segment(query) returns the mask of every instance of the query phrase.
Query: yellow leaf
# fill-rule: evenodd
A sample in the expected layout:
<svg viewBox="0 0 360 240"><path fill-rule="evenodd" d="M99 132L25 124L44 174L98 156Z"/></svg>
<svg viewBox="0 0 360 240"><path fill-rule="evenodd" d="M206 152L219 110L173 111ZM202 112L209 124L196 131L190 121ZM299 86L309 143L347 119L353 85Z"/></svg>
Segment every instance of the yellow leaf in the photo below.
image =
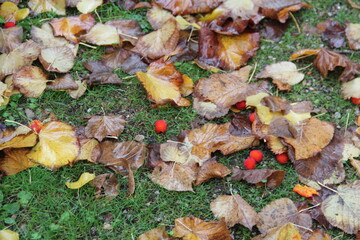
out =
<svg viewBox="0 0 360 240"><path fill-rule="evenodd" d="M90 174L92 173L84 172L80 177L78 181L74 182L67 182L65 183L68 188L74 189L78 189L85 185L87 183L91 181L95 178L95 174Z"/></svg>
<svg viewBox="0 0 360 240"><path fill-rule="evenodd" d="M10 2L5 2L1 5L0 10L0 14L7 22L11 21L13 22L17 22L25 18L29 15L29 10L30 9L26 8L19 10L17 6L14 3Z"/></svg>
<svg viewBox="0 0 360 240"><path fill-rule="evenodd" d="M39 134L39 142L27 156L33 161L53 170L65 165L70 164L74 162L80 150L77 138L73 127L67 124L60 121L52 121L45 124Z"/></svg>
<svg viewBox="0 0 360 240"><path fill-rule="evenodd" d="M0 231L0 239L3 240L19 240L19 234L10 230L6 229Z"/></svg>

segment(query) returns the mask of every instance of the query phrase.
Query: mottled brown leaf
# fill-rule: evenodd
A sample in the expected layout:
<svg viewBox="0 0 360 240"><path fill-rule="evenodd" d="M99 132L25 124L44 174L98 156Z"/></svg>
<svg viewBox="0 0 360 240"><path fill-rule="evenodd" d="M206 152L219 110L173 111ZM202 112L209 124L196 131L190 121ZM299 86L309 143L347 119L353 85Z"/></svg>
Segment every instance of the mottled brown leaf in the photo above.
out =
<svg viewBox="0 0 360 240"><path fill-rule="evenodd" d="M237 181L241 180L245 180L246 182L260 186L266 185L266 187L270 188L274 188L278 186L282 183L283 180L285 175L285 171L280 170L262 169L246 170L242 170L237 167L236 167L232 169L232 178Z"/></svg>
<svg viewBox="0 0 360 240"><path fill-rule="evenodd" d="M344 47L346 46L345 37L345 29L343 26L342 27L338 21L335 21L331 19L330 19L326 21L326 27L323 33L322 34L322 38L323 40L328 42L329 46L332 48L337 48Z"/></svg>
<svg viewBox="0 0 360 240"><path fill-rule="evenodd" d="M169 240L173 239L167 232L164 226L160 228L155 228L148 231L140 235L137 239L138 240Z"/></svg>
<svg viewBox="0 0 360 240"><path fill-rule="evenodd" d="M133 45L135 45L139 37L140 37L145 34L143 33L139 23L137 21L130 19L129 20L125 19L120 19L122 20L112 20L105 23L106 25L110 25L116 27L118 34L119 34L122 41L127 41L131 43Z"/></svg>
<svg viewBox="0 0 360 240"><path fill-rule="evenodd" d="M124 127L125 121L123 117L119 115L115 116L94 116L89 120L87 125L85 129L86 136L89 138L93 137L101 141L107 136L116 137L124 130Z"/></svg>
<svg viewBox="0 0 360 240"><path fill-rule="evenodd" d="M173 15L182 15L198 13L206 13L217 7L224 0L158 0L157 3L158 4L164 8L172 11Z"/></svg>
<svg viewBox="0 0 360 240"><path fill-rule="evenodd" d="M290 223L286 223L270 230L270 231L264 234L258 235L255 237L251 239L254 240L286 240L284 239L293 240L300 240L302 239L298 229L296 228L294 224Z"/></svg>
<svg viewBox="0 0 360 240"><path fill-rule="evenodd" d="M218 162L217 162L215 158L211 158L202 164L202 165L198 171L195 183L195 186L199 185L205 181L212 178L223 178L232 172L231 171L231 170L222 164Z"/></svg>
<svg viewBox="0 0 360 240"><path fill-rule="evenodd" d="M264 25L265 29L261 32L263 36L264 37L273 41L279 41L284 33L287 29L289 26L290 25L286 23L282 24L276 21L271 21L264 23Z"/></svg>
<svg viewBox="0 0 360 240"><path fill-rule="evenodd" d="M78 88L78 86L74 80L71 74L64 74L66 75L57 78L50 84L46 86L46 89L51 90L77 90Z"/></svg>
<svg viewBox="0 0 360 240"><path fill-rule="evenodd" d="M29 149L25 148L17 148L15 149L9 148L4 150L4 152L5 156L1 159L0 160L0 172L5 172L6 175L13 175L21 171L32 167L37 166L38 165L30 161L30 159L26 156L30 151Z"/></svg>
<svg viewBox="0 0 360 240"><path fill-rule="evenodd" d="M108 201L112 200L118 196L119 194L118 187L119 189L119 184L115 174L110 173L106 173L108 174L104 174L98 175L89 183L93 186L95 186L95 198L98 199L103 198L105 197Z"/></svg>
<svg viewBox="0 0 360 240"><path fill-rule="evenodd" d="M9 53L21 45L22 41L23 32L23 28L21 27L16 27L18 26L10 28L2 29L2 31L0 33L0 52L3 53Z"/></svg>

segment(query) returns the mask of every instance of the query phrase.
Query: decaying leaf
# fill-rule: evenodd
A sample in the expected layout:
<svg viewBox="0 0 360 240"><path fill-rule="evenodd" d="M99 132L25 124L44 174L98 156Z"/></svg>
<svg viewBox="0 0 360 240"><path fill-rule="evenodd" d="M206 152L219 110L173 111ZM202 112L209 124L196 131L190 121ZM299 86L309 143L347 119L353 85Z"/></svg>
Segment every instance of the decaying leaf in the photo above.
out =
<svg viewBox="0 0 360 240"><path fill-rule="evenodd" d="M75 56L70 48L66 46L61 46L63 47L56 47L42 48L40 54L39 59L43 66L47 71L54 72L66 73L71 70L74 65L75 60Z"/></svg>
<svg viewBox="0 0 360 240"><path fill-rule="evenodd" d="M170 235L167 232L164 226L159 228L155 228L148 231L140 235L137 239L138 240L170 240L172 239Z"/></svg>
<svg viewBox="0 0 360 240"><path fill-rule="evenodd" d="M92 155L93 150L97 147L99 143L97 140L93 139L85 139L84 141L80 141L81 149L79 155L78 155L76 160L87 160L91 162L95 162L95 159L93 159L93 153Z"/></svg>
<svg viewBox="0 0 360 240"><path fill-rule="evenodd" d="M187 217L179 218L175 220L175 226L172 231L174 232L174 237L177 237L190 240L213 240L217 239L228 240L232 240L232 237L230 235L230 231L228 230L224 221L216 221L206 222L200 219L193 216Z"/></svg>
<svg viewBox="0 0 360 240"><path fill-rule="evenodd" d="M256 225L257 219L257 213L240 195L236 194L237 195L223 195L219 196L214 200L210 203L210 208L214 214L218 219L223 219L228 227L231 227L238 223L246 227L250 230Z"/></svg>
<svg viewBox="0 0 360 240"><path fill-rule="evenodd" d="M163 105L169 103L173 103L179 106L187 106L191 104L190 101L182 97L181 96L181 88L184 83L184 75L177 71L173 63L171 62L165 62L161 59L151 63L148 68L146 73L141 72L137 72L136 75L138 79L142 84L147 92L148 99L153 102L157 105Z"/></svg>
<svg viewBox="0 0 360 240"><path fill-rule="evenodd" d="M192 154L191 152L192 146L189 144L180 143L174 142L168 142L160 145L160 157L163 161L168 162L175 162L180 164L189 165L200 162L202 160L197 157L197 156Z"/></svg>
<svg viewBox="0 0 360 240"><path fill-rule="evenodd" d="M13 76L13 82L15 86L19 88L20 92L26 96L27 97L32 97L36 98L40 96L46 88L46 85L49 80L48 81L48 76L45 74L41 68L34 66L26 66L22 68Z"/></svg>
<svg viewBox="0 0 360 240"><path fill-rule="evenodd" d="M298 230L302 235L306 233L308 229L312 227L312 219L310 215L305 213L299 213L294 203L290 199L286 198L282 198L274 201L264 207L258 214L259 219L257 225L257 226L261 233L267 233L273 229L287 223L292 223L298 225Z"/></svg>
<svg viewBox="0 0 360 240"><path fill-rule="evenodd" d="M359 160L351 159L350 158L350 162L353 167L354 167L357 172L357 173L360 177L360 162Z"/></svg>
<svg viewBox="0 0 360 240"><path fill-rule="evenodd" d="M360 181L351 182L353 183L338 186L336 194L330 196L323 201L321 205L321 208L326 218L332 225L341 229L345 232L351 234L355 234L360 231L360 208L358 202L358 197L360 193Z"/></svg>
<svg viewBox="0 0 360 240"><path fill-rule="evenodd" d="M267 1L262 0L260 1L256 1L257 5L262 8L261 13L266 17L273 19L275 19L282 23L285 23L289 16L289 12L297 11L304 7L308 8L312 8L313 7L309 5L298 0L294 0L288 1L289 0L281 1Z"/></svg>
<svg viewBox="0 0 360 240"><path fill-rule="evenodd" d="M116 20L111 20L105 23L107 25L113 26L116 28L121 40L129 42L133 45L135 45L139 37L140 37L145 34L143 33L139 23L137 21L130 19L118 19Z"/></svg>
<svg viewBox="0 0 360 240"><path fill-rule="evenodd" d="M82 173L78 180L75 182L65 182L65 184L68 188L73 189L78 189L85 185L86 184L91 181L95 178L95 174L90 174L92 173L84 172L86 173Z"/></svg>
<svg viewBox="0 0 360 240"><path fill-rule="evenodd" d="M86 41L87 42L98 45L106 45L119 44L121 43L118 31L117 31L116 27L110 25L106 25L101 23L98 23L89 30L86 34L81 36L81 39Z"/></svg>
<svg viewBox="0 0 360 240"><path fill-rule="evenodd" d="M18 26L10 28L4 29L0 32L0 52L5 53L9 53L21 45L22 41L23 32L23 28L21 27L16 27Z"/></svg>
<svg viewBox="0 0 360 240"><path fill-rule="evenodd" d="M88 62L83 62L84 67L90 71L93 72L86 78L88 78L86 82L90 85L95 84L93 83L110 84L115 84L117 85L122 83L122 80L115 74L111 68L107 66L101 61L92 61Z"/></svg>
<svg viewBox="0 0 360 240"><path fill-rule="evenodd" d="M75 161L80 149L76 135L73 127L67 124L60 121L51 121L43 125L41 132L38 134L39 138L39 142L31 151L27 156L33 161L42 165L52 170L59 168L59 167L73 163Z"/></svg>
<svg viewBox="0 0 360 240"><path fill-rule="evenodd" d="M100 141L101 141L106 137L108 136L113 137L117 137L124 129L124 127L125 121L123 117L119 115L115 116L94 116L89 120L87 125L85 129L86 136L89 138L93 138L93 137Z"/></svg>
<svg viewBox="0 0 360 240"><path fill-rule="evenodd" d="M337 48L344 47L346 46L345 37L345 28L337 21L330 19L328 19L325 24L326 26L323 32L322 33L322 38L323 40L328 42L329 46L332 48Z"/></svg>
<svg viewBox="0 0 360 240"><path fill-rule="evenodd" d="M360 24L350 23L348 23L346 28L345 31L348 42L349 45L352 50L359 50L360 48Z"/></svg>
<svg viewBox="0 0 360 240"><path fill-rule="evenodd" d="M86 82L82 81L78 81L80 80L74 82L77 84L77 89L75 90L68 91L69 95L73 98L76 99L80 97L85 93L86 89Z"/></svg>
<svg viewBox="0 0 360 240"><path fill-rule="evenodd" d="M118 187L119 189L119 184L116 175L111 173L106 173L108 174L102 174L95 177L90 183L93 186L95 186L95 198L99 199L105 197L108 201L112 200L118 196L119 194Z"/></svg>
<svg viewBox="0 0 360 240"><path fill-rule="evenodd" d="M52 83L47 85L46 88L46 89L53 90L77 90L78 88L78 86L74 80L71 74L64 74L66 75L56 78Z"/></svg>
<svg viewBox="0 0 360 240"><path fill-rule="evenodd" d="M280 90L285 90L289 91L292 85L294 85L300 82L304 79L304 74L299 72L298 71L295 64L291 62L288 62L284 61L282 62L276 63L269 65L268 65L255 77L260 78L272 78L274 83L277 85Z"/></svg>
<svg viewBox="0 0 360 240"><path fill-rule="evenodd" d="M13 175L21 171L32 167L37 166L38 165L34 163L29 160L29 159L26 155L30 150L26 148L19 148L13 149L9 148L4 150L4 152L5 156L1 159L0 160L0 170L1 172L5 172L6 175Z"/></svg>
<svg viewBox="0 0 360 240"><path fill-rule="evenodd" d="M195 186L199 185L205 181L209 179L218 177L219 178L223 178L232 172L231 171L231 170L224 165L218 162L217 162L215 158L211 158L203 163L199 170L198 169L196 180L194 184Z"/></svg>
<svg viewBox="0 0 360 240"><path fill-rule="evenodd" d="M18 148L31 147L35 146L35 145L37 141L37 135L28 128L22 126L17 127L15 130L11 128L7 128L5 131L1 132L0 146L0 150L7 148Z"/></svg>
<svg viewBox="0 0 360 240"><path fill-rule="evenodd" d="M323 229L316 229L311 235L308 239L309 240L331 240L331 236L329 234L325 233Z"/></svg>
<svg viewBox="0 0 360 240"><path fill-rule="evenodd" d="M360 77L359 77L347 82L342 84L341 89L342 96L344 99L348 99L352 97L359 98L360 98Z"/></svg>
<svg viewBox="0 0 360 240"><path fill-rule="evenodd" d="M58 14L59 15L65 15L66 13L66 9L65 11L66 4L65 0L30 0L28 3L29 6L33 12L37 15L44 12L54 12Z"/></svg>
<svg viewBox="0 0 360 240"><path fill-rule="evenodd" d="M206 13L217 7L223 0L161 0L157 1L157 5L158 4L164 8L172 11L173 15L182 15L198 13Z"/></svg>
<svg viewBox="0 0 360 240"><path fill-rule="evenodd" d="M145 57L152 59L157 59L163 56L170 54L176 47L178 43L179 39L179 31L178 26L176 21L171 19L159 29L143 36L139 38L135 46L132 51L140 54Z"/></svg>
<svg viewBox="0 0 360 240"><path fill-rule="evenodd" d="M286 240L284 239L300 240L302 239L298 229L291 222L284 224L272 229L268 232L264 234L256 236L257 237L252 238L252 240ZM321 240L326 240L328 239L323 239L321 238ZM320 239L313 239L316 240L320 240Z"/></svg>
<svg viewBox="0 0 360 240"><path fill-rule="evenodd" d="M50 25L52 26L54 32L54 36L62 36L66 38L68 40L73 43L77 43L80 41L78 37L84 34L92 28L95 24L95 20L92 14L82 14L78 16L77 16L54 19L50 21Z"/></svg>
<svg viewBox="0 0 360 240"><path fill-rule="evenodd" d="M175 17L168 11L159 7L158 5L152 5L154 6L150 9L148 11L146 15L149 22L153 28L154 29L156 30L160 28L170 19L175 19Z"/></svg>
<svg viewBox="0 0 360 240"><path fill-rule="evenodd" d="M235 70L246 64L249 58L255 55L256 51L259 47L260 35L259 33L242 33L239 35L233 36L229 36L216 33L210 30L208 27L202 26L199 32L199 56L196 61L199 65L209 70L211 67L221 68L225 70Z"/></svg>
<svg viewBox="0 0 360 240"><path fill-rule="evenodd" d="M80 0L76 5L76 7L80 12L85 14L93 11L98 7L103 4L103 0Z"/></svg>
<svg viewBox="0 0 360 240"><path fill-rule="evenodd" d="M316 191L316 189L306 186L301 186L300 184L296 184L294 188L293 187L293 191L304 197L313 197L311 196L316 195L320 194Z"/></svg>
<svg viewBox="0 0 360 240"><path fill-rule="evenodd" d="M274 188L278 186L282 183L283 180L285 175L285 171L280 170L262 169L255 169L250 171L246 170L242 170L237 167L236 167L232 169L232 179L239 181L240 180L244 180L249 183L256 184L257 186L261 186L266 185L266 187L270 188Z"/></svg>
<svg viewBox="0 0 360 240"><path fill-rule="evenodd" d="M2 16L5 20L7 22L15 22L15 23L26 18L29 14L29 10L28 8L18 9L17 5L10 1L7 1L3 3L0 8L0 16Z"/></svg>

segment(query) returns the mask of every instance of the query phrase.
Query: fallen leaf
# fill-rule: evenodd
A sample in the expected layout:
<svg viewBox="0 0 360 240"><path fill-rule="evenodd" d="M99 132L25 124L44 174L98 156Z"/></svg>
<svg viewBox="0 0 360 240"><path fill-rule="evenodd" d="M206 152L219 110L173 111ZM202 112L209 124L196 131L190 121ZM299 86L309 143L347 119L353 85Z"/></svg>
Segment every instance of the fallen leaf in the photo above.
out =
<svg viewBox="0 0 360 240"><path fill-rule="evenodd" d="M343 98L346 99L350 99L351 97L360 98L360 77L359 77L347 82L346 82L341 85L341 93Z"/></svg>
<svg viewBox="0 0 360 240"><path fill-rule="evenodd" d="M0 8L0 16L2 16L5 20L7 22L13 22L15 23L26 18L29 14L29 10L28 8L18 9L17 5L12 2L8 1L7 1L3 3Z"/></svg>
<svg viewBox="0 0 360 240"><path fill-rule="evenodd" d="M175 221L175 226L172 231L174 232L174 237L182 238L189 240L213 240L217 239L228 240L232 240L232 237L230 235L230 231L228 230L224 221L216 221L206 222L200 219L193 216L188 217L178 218Z"/></svg>
<svg viewBox="0 0 360 240"><path fill-rule="evenodd" d="M311 235L308 240L331 240L331 236L323 231L323 229L316 229Z"/></svg>
<svg viewBox="0 0 360 240"><path fill-rule="evenodd" d="M38 98L43 92L46 88L46 85L49 80L48 81L48 76L45 74L41 68L34 66L26 66L22 68L19 71L14 74L13 79L14 86L18 87L21 93L23 94L27 97L31 97Z"/></svg>
<svg viewBox="0 0 360 240"><path fill-rule="evenodd" d="M280 90L285 90L289 91L291 87L292 86L300 82L304 79L304 74L299 72L298 71L296 66L294 63L290 62L283 61L283 62L276 63L265 66L265 67L260 73L256 75L256 78L272 78L274 83L277 85Z"/></svg>
<svg viewBox="0 0 360 240"><path fill-rule="evenodd" d="M5 131L1 132L0 145L0 150L7 148L15 148L34 147L37 142L37 135L33 132L32 132L30 128L19 126L19 127L15 129L15 130L11 128L7 128Z"/></svg>
<svg viewBox="0 0 360 240"><path fill-rule="evenodd" d="M91 162L95 162L95 159L93 159L93 153L92 155L94 148L96 148L97 147L99 143L97 140L93 139L85 139L85 141L80 141L81 148L80 151L79 155L78 155L76 160L87 160Z"/></svg>
<svg viewBox="0 0 360 240"><path fill-rule="evenodd" d="M219 219L223 219L228 227L232 227L236 224L239 223L244 226L251 230L254 225L256 225L257 219L257 213L240 195L236 194L237 195L221 195L211 202L210 207L211 211L213 212L215 217Z"/></svg>
<svg viewBox="0 0 360 240"><path fill-rule="evenodd" d="M246 182L260 186L266 185L266 187L270 188L274 188L278 186L282 183L283 180L285 175L285 171L280 170L262 169L246 170L242 170L237 167L236 167L232 169L232 179L237 180L235 181L245 180Z"/></svg>
<svg viewBox="0 0 360 240"><path fill-rule="evenodd" d="M14 50L21 45L22 41L23 32L23 28L21 27L15 26L15 27L4 29L0 32L0 52L5 53L9 53Z"/></svg>
<svg viewBox="0 0 360 240"><path fill-rule="evenodd" d="M140 235L137 239L138 240L169 240L173 239L167 232L164 226L159 228L155 228L148 231Z"/></svg>
<svg viewBox="0 0 360 240"><path fill-rule="evenodd" d="M5 156L1 159L0 160L0 171L6 173L6 175L14 175L19 172L26 169L36 166L38 165L34 163L29 160L29 159L26 155L30 150L26 148L8 148L4 150L4 152Z"/></svg>
<svg viewBox="0 0 360 240"><path fill-rule="evenodd" d="M19 234L15 232L8 229L4 229L0 231L0 239L9 240L19 240L20 238L19 239Z"/></svg>
<svg viewBox="0 0 360 240"><path fill-rule="evenodd" d="M78 189L85 185L86 184L91 181L95 178L95 174L90 174L92 173L84 172L86 173L82 173L79 179L75 182L65 182L65 184L68 188L73 189Z"/></svg>
<svg viewBox="0 0 360 240"><path fill-rule="evenodd" d="M273 229L287 223L292 223L301 227L297 227L299 232L303 235L308 231L305 229L311 229L312 225L312 219L310 215L305 213L299 213L294 203L290 199L286 198L282 198L273 201L269 204L264 207L258 214L258 221L257 226L261 233L267 233Z"/></svg>
<svg viewBox="0 0 360 240"><path fill-rule="evenodd" d="M328 42L329 46L332 48L337 48L344 47L346 46L345 37L345 28L341 26L339 22L331 19L330 19L326 21L326 27L322 33L322 38L323 40Z"/></svg>
<svg viewBox="0 0 360 240"><path fill-rule="evenodd" d="M28 3L29 6L33 12L37 15L44 12L54 12L59 15L65 15L66 13L66 8L65 10L66 5L65 0L30 0Z"/></svg>
<svg viewBox="0 0 360 240"><path fill-rule="evenodd" d="M160 6L164 8L172 11L173 15L182 15L198 13L206 13L217 7L224 0L184 0L177 0L173 1L169 0L158 0L156 3L160 5Z"/></svg>
<svg viewBox="0 0 360 240"><path fill-rule="evenodd" d="M157 184L170 191L193 191L192 184L196 179L196 168L193 166L179 164L174 162L170 163L161 162L156 166L151 175L150 178L153 182Z"/></svg>
<svg viewBox="0 0 360 240"><path fill-rule="evenodd" d="M185 165L191 165L195 163L197 163L201 161L198 157L192 154L191 151L192 147L191 144L187 144L174 142L169 141L171 142L164 143L160 145L160 157L163 161L168 162L174 162Z"/></svg>
<svg viewBox="0 0 360 240"><path fill-rule="evenodd" d="M203 163L197 173L196 180L194 184L196 186L197 186L211 178L223 178L232 172L231 171L231 170L222 164L218 162L217 162L215 158L211 158Z"/></svg>
<svg viewBox="0 0 360 240"><path fill-rule="evenodd" d="M184 82L184 78L182 74L176 70L175 65L171 62L165 62L161 59L151 63L148 68L146 73L141 72L137 72L136 75L138 79L142 84L146 91L148 96L148 99L153 102L157 105L163 105L169 103L174 103L178 106L187 106L191 104L189 100L181 97L181 91L180 89Z"/></svg>
<svg viewBox="0 0 360 240"><path fill-rule="evenodd" d="M300 184L296 184L294 188L293 187L293 191L304 197L308 197L307 198L314 196L312 195L316 195L320 194L316 191L316 189L306 186L301 186Z"/></svg>
<svg viewBox="0 0 360 240"><path fill-rule="evenodd" d="M159 29L150 33L140 37L132 51L140 54L145 57L152 59L157 59L163 56L170 54L176 47L178 43L179 39L179 32L178 25L176 21L171 19Z"/></svg>
<svg viewBox="0 0 360 240"><path fill-rule="evenodd" d="M130 19L120 19L116 20L112 20L105 23L106 25L110 25L115 27L116 28L121 40L124 41L130 42L132 45L136 45L136 41L137 42L139 37L140 37L144 34L140 25L137 21Z"/></svg>
<svg viewBox="0 0 360 240"><path fill-rule="evenodd" d="M348 24L347 25L345 31L349 46L350 46L350 49L355 50L359 50L360 48L360 33L359 35L360 29L360 24L350 23Z"/></svg>
<svg viewBox="0 0 360 240"><path fill-rule="evenodd" d="M256 237L252 238L252 240L282 240L286 239L297 240L302 240L301 236L298 229L291 223L286 223L270 230L270 231L266 233L261 235L257 235ZM321 239L324 240L326 239Z"/></svg>
<svg viewBox="0 0 360 240"><path fill-rule="evenodd" d="M98 23L90 29L86 34L81 36L81 39L92 44L101 45L106 45L121 44L121 42L118 31L117 31L116 27L110 25L106 25L101 23Z"/></svg>
<svg viewBox="0 0 360 240"><path fill-rule="evenodd" d="M95 69L94 65L91 70L86 66L85 66L89 71L94 72L104 71L107 69L102 67L101 63L102 64L109 68L114 69L122 68L122 64L129 58L133 56L140 56L137 54L135 54L129 51L122 48L116 48L112 50L103 55L98 64L94 64L98 66L95 67L100 69L99 70ZM97 62L95 61L90 61L93 62ZM141 61L139 57L140 63Z"/></svg>
<svg viewBox="0 0 360 240"><path fill-rule="evenodd" d="M73 43L77 43L81 40L79 40L79 36L84 34L90 30L95 24L95 20L92 14L82 14L77 16L54 19L50 21L50 25L52 26L54 32L54 36L62 36L66 38L68 40Z"/></svg>
<svg viewBox="0 0 360 240"><path fill-rule="evenodd" d="M68 91L69 94L72 98L76 99L80 97L85 93L86 89L86 83L81 81L75 81L76 85L77 83L78 88L76 90Z"/></svg>
<svg viewBox="0 0 360 240"><path fill-rule="evenodd" d="M83 62L84 67L87 69L92 72L88 77L87 82L90 86L91 85L95 83L108 84L117 84L117 85L122 83L122 81L118 76L117 74L113 73L113 70L109 67L105 65L102 61L91 61L89 62Z"/></svg>
<svg viewBox="0 0 360 240"><path fill-rule="evenodd" d="M360 176L360 160L350 159L350 162L351 164L355 169L358 175Z"/></svg>
<svg viewBox="0 0 360 240"><path fill-rule="evenodd" d="M148 64L144 63L141 58L138 54L134 54L132 55L124 61L122 62L121 67L127 74L131 75L136 73L137 72L145 72L148 66ZM185 80L187 79L184 79L184 83L185 85Z"/></svg>
<svg viewBox="0 0 360 240"><path fill-rule="evenodd" d="M66 73L70 71L74 65L75 60L75 56L70 48L66 46L61 46L63 47L56 47L42 48L40 54L39 59L45 69L50 72L55 72Z"/></svg>
<svg viewBox="0 0 360 240"><path fill-rule="evenodd" d="M304 7L308 8L312 8L313 7L309 5L300 1L294 0L296 1L275 1L277 2L272 1L272 2L262 0L260 1L256 1L257 5L262 8L261 9L261 13L266 17L277 20L282 23L285 23L289 16L290 12L297 11Z"/></svg>
<svg viewBox="0 0 360 240"><path fill-rule="evenodd" d="M106 137L108 136L113 137L117 137L124 129L124 127L125 121L123 117L119 115L115 115L117 116L94 116L89 120L85 130L86 137L91 138L95 138L100 141L101 141Z"/></svg>
<svg viewBox="0 0 360 240"><path fill-rule="evenodd" d="M75 161L80 149L76 135L73 127L67 124L60 121L51 121L43 125L41 132L38 134L39 140L38 144L35 146L27 156L33 161L42 165L52 170L59 168L59 167L73 163Z"/></svg>
<svg viewBox="0 0 360 240"><path fill-rule="evenodd" d="M52 83L47 85L46 88L48 90L77 90L78 88L78 86L74 80L71 74L64 74L66 75L56 78Z"/></svg>
<svg viewBox="0 0 360 240"><path fill-rule="evenodd" d="M103 4L103 0L80 0L76 5L76 7L81 13L86 14L92 12L98 7Z"/></svg>
<svg viewBox="0 0 360 240"><path fill-rule="evenodd" d="M89 183L93 186L95 186L95 198L98 199L106 197L106 200L110 201L116 198L119 194L119 184L115 174L110 173L106 173L108 174L104 174L98 175Z"/></svg>
<svg viewBox="0 0 360 240"><path fill-rule="evenodd" d="M261 32L264 37L273 41L279 41L289 26L289 24L287 23L283 24L276 21L269 21L265 23L264 24L265 29Z"/></svg>
<svg viewBox="0 0 360 240"><path fill-rule="evenodd" d="M197 59L196 58L196 63L205 68L209 69L211 65L212 67L221 68L225 70L235 70L246 64L249 58L256 55L256 51L259 47L260 37L260 33L242 33L239 35L233 36L229 36L216 33L212 31L206 26L202 26L199 32L199 55Z"/></svg>
<svg viewBox="0 0 360 240"><path fill-rule="evenodd" d="M153 5L151 9L149 9L146 15L148 20L152 27L152 28L156 30L161 28L169 19L175 19L175 17L168 11L164 9L157 5Z"/></svg>
<svg viewBox="0 0 360 240"><path fill-rule="evenodd" d="M360 214L360 210L358 202L357 197L360 193L360 181L355 181L345 185L338 186L336 194L330 196L323 201L321 205L321 208L326 218L332 225L341 229L345 232L351 234L355 234L360 231L360 220L359 218Z"/></svg>

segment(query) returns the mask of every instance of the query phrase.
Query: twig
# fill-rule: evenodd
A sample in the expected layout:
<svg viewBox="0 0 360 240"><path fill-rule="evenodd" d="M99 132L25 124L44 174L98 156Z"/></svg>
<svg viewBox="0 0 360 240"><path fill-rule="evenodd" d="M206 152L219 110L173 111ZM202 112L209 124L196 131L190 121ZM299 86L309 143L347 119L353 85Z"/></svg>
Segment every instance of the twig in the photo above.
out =
<svg viewBox="0 0 360 240"><path fill-rule="evenodd" d="M315 205L305 209L300 210L299 213L312 209L317 207L322 204L320 203L319 203Z"/></svg>
<svg viewBox="0 0 360 240"><path fill-rule="evenodd" d="M301 32L301 30L297 21L294 15L290 12L289 13L291 17L295 23L295 25L297 28L299 35Z"/></svg>
<svg viewBox="0 0 360 240"><path fill-rule="evenodd" d="M96 15L99 19L100 23L102 23L102 21L96 9L94 11Z"/></svg>
<svg viewBox="0 0 360 240"><path fill-rule="evenodd" d="M251 75L248 81L248 83L250 83L254 75L257 68L258 63L256 62L255 61L255 65Z"/></svg>
<svg viewBox="0 0 360 240"><path fill-rule="evenodd" d="M31 128L25 125L15 121L9 120L5 120L5 122L14 123L24 127L30 130L31 131L33 131Z"/></svg>
<svg viewBox="0 0 360 240"><path fill-rule="evenodd" d="M317 183L321 186L328 189L328 190L332 191L337 194L338 194L338 191L335 190L325 185L318 181Z"/></svg>
<svg viewBox="0 0 360 240"><path fill-rule="evenodd" d="M180 221L176 219L177 222L179 223L189 231L192 232L194 231L188 227Z"/></svg>
<svg viewBox="0 0 360 240"><path fill-rule="evenodd" d="M191 38L194 28L191 28L191 30L188 38L187 41L188 43L191 39Z"/></svg>
<svg viewBox="0 0 360 240"><path fill-rule="evenodd" d="M301 228L311 232L313 232L313 230L309 228L299 225L292 223L293 225L299 228Z"/></svg>
<svg viewBox="0 0 360 240"><path fill-rule="evenodd" d="M87 44L83 42L80 42L79 44L93 49L96 49L97 47Z"/></svg>
<svg viewBox="0 0 360 240"><path fill-rule="evenodd" d="M323 113L321 113L314 116L312 117L317 117L327 114L325 112Z"/></svg>
<svg viewBox="0 0 360 240"><path fill-rule="evenodd" d="M136 40L139 38L137 37L123 33L120 31L119 34L120 35L131 38Z"/></svg>
<svg viewBox="0 0 360 240"><path fill-rule="evenodd" d="M352 2L352 0L347 0L349 4L350 4L352 8L356 9L360 9L360 5L355 4L357 3Z"/></svg>
<svg viewBox="0 0 360 240"><path fill-rule="evenodd" d="M129 76L121 78L123 80L124 80L136 77L136 75L132 75L130 76Z"/></svg>
<svg viewBox="0 0 360 240"><path fill-rule="evenodd" d="M298 71L300 71L308 68L312 66L314 64L312 63L302 68L298 69Z"/></svg>

